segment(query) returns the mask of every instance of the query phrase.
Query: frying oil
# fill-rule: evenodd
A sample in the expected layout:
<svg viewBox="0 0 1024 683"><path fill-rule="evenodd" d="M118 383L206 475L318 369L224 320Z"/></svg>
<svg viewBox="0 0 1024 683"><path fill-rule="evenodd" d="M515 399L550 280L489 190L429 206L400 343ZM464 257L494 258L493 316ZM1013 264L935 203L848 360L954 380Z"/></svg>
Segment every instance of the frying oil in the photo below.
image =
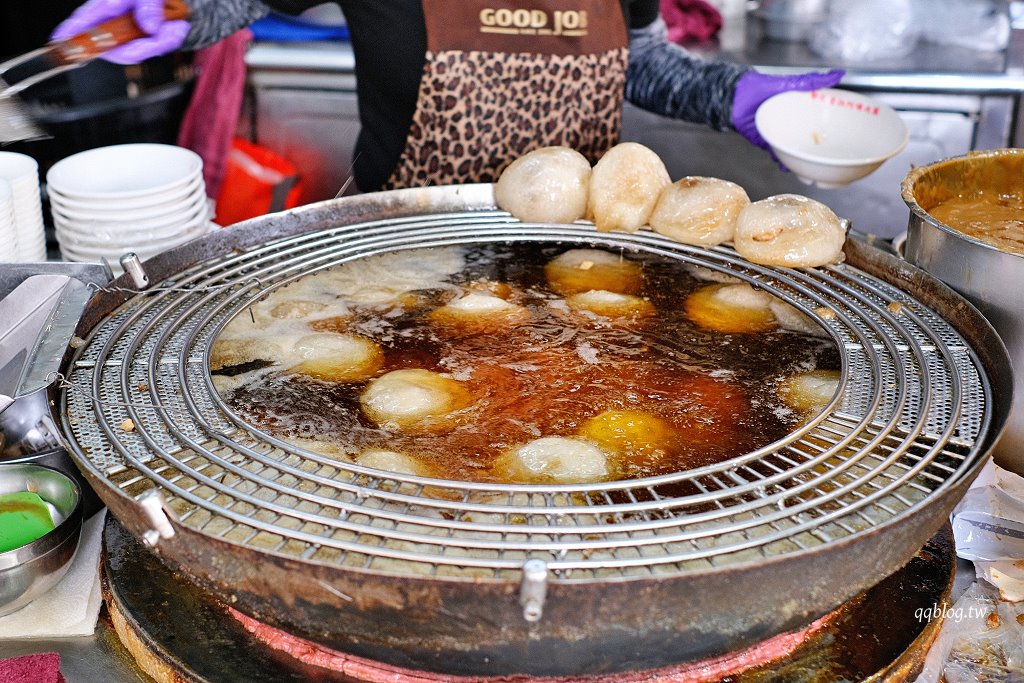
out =
<svg viewBox="0 0 1024 683"><path fill-rule="evenodd" d="M463 268L385 297L364 296L365 303L346 301L346 315L307 319L308 330L365 335L381 346L384 362L376 376L402 368L423 368L459 380L473 398L468 405L445 417L442 428L407 429L373 423L360 409L360 398L367 381L336 383L308 377L271 365L222 393L230 406L251 423L273 435L346 458L368 449L385 449L413 457L426 476L469 481L506 481L495 463L503 453L540 437L556 435L594 440L613 452L611 478L642 478L716 463L772 443L792 430L800 419L780 397L775 387L783 378L812 369L837 369L838 355L831 341L821 336L785 330L730 334L705 330L688 319L682 303L690 293L707 284L672 259L627 251L621 257L640 265L643 285L635 295L653 304L656 314L608 316L572 309L546 280L544 265L572 246L511 242L463 250ZM525 315L440 324L432 311L472 291L496 295L525 310ZM313 287L299 286L305 297Z"/></svg>

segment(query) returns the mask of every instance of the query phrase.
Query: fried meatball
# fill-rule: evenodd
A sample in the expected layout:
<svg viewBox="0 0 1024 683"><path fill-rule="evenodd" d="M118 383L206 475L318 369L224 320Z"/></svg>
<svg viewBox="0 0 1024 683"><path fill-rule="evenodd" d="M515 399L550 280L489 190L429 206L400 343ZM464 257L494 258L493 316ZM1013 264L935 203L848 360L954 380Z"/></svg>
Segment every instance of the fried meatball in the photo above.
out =
<svg viewBox="0 0 1024 683"><path fill-rule="evenodd" d="M502 455L496 463L497 469L511 481L529 483L581 483L601 481L609 475L606 452L593 443L582 439L556 436L539 438L514 448Z"/></svg>
<svg viewBox="0 0 1024 683"><path fill-rule="evenodd" d="M359 335L328 332L321 332L303 336L296 341L292 353L297 362L289 368L290 372L307 375L318 379L337 382L348 382L361 381L370 377L380 369L383 362L383 352L375 342Z"/></svg>
<svg viewBox="0 0 1024 683"><path fill-rule="evenodd" d="M733 239L739 214L751 202L743 187L728 181L712 177L688 176L664 188L661 193L649 221L653 230L676 241L688 244L704 246L714 246Z"/></svg>
<svg viewBox="0 0 1024 683"><path fill-rule="evenodd" d="M608 150L593 168L590 179L588 212L599 231L613 231L634 232L647 223L663 189L671 183L671 178L662 160L654 151L638 143L626 142L617 145Z"/></svg>
<svg viewBox="0 0 1024 683"><path fill-rule="evenodd" d="M840 262L846 235L844 225L830 208L810 198L793 194L781 194L755 202L742 210L737 223L734 244L736 251L750 262L766 265L793 267L813 267Z"/></svg>
<svg viewBox="0 0 1024 683"><path fill-rule="evenodd" d="M432 311L429 315L431 321L446 328L467 332L484 331L493 331L529 320L528 309L493 295L475 292L470 292Z"/></svg>
<svg viewBox="0 0 1024 683"><path fill-rule="evenodd" d="M450 426L443 417L468 405L470 398L465 388L455 380L425 369L410 368L391 371L371 381L359 398L363 412L377 424L389 427L393 426L404 429L424 429L430 431L443 431Z"/></svg>
<svg viewBox="0 0 1024 683"><path fill-rule="evenodd" d="M779 387L779 393L789 406L803 415L812 416L820 412L832 399L838 389L840 378L839 372L830 370L816 370L790 376Z"/></svg>
<svg viewBox="0 0 1024 683"><path fill-rule="evenodd" d="M593 290L602 290L625 294L633 294L639 291L643 285L642 270L639 265L617 254L597 249L573 249L563 253L545 265L545 274L549 287L558 294L567 295Z"/></svg>
<svg viewBox="0 0 1024 683"><path fill-rule="evenodd" d="M548 223L571 223L583 217L586 213L591 167L589 162L581 153L566 147L545 147L527 153L513 161L501 174L494 188L496 204L522 221Z"/></svg>
<svg viewBox="0 0 1024 683"><path fill-rule="evenodd" d="M777 321L772 309L772 303L777 299L765 291L757 290L745 282L734 284L714 284L706 286L689 295L683 303L688 318L700 327L726 333L750 333L770 331L777 328Z"/></svg>
<svg viewBox="0 0 1024 683"><path fill-rule="evenodd" d="M610 318L633 318L648 317L655 314L656 310L650 301L633 295L622 294L605 290L588 290L588 291L570 295L566 298L566 302L570 309L578 311L588 311L598 315Z"/></svg>

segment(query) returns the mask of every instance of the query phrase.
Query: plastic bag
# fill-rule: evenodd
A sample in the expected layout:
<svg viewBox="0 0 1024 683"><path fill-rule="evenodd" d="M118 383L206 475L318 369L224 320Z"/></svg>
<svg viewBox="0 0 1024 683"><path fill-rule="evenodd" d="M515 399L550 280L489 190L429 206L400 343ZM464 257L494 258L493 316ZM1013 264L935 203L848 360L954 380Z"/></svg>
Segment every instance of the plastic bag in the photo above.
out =
<svg viewBox="0 0 1024 683"><path fill-rule="evenodd" d="M914 0L832 0L829 4L827 17L811 32L809 43L812 50L825 57L852 62L861 62L905 56L913 50L920 37L920 25L916 22Z"/></svg>
<svg viewBox="0 0 1024 683"><path fill-rule="evenodd" d="M953 606L936 606L936 610L942 610L944 619L940 634L930 649L916 683L976 683L983 680L992 683L1019 683L1024 677L1024 628L1020 625L1024 618L1024 604L1001 602L991 589L974 582Z"/></svg>
<svg viewBox="0 0 1024 683"><path fill-rule="evenodd" d="M294 207L298 204L301 188L297 171L292 163L268 149L237 137L233 142L226 164L225 176L216 200L216 223L225 226L250 218Z"/></svg>
<svg viewBox="0 0 1024 683"><path fill-rule="evenodd" d="M976 50L993 51L1005 49L1008 44L1011 30L1008 4L1003 0L916 0L923 40L937 44L955 46Z"/></svg>
<svg viewBox="0 0 1024 683"><path fill-rule="evenodd" d="M1024 601L1024 564L1019 561L1024 558L1024 478L989 462L952 513L952 525L958 556L973 561L978 576L998 588L1001 598L1008 601Z"/></svg>
<svg viewBox="0 0 1024 683"><path fill-rule="evenodd" d="M953 533L956 540L957 554L962 558L974 561L1015 561L1024 558L1024 478L1000 467L993 462L988 462L966 494L954 509L952 516Z"/></svg>
<svg viewBox="0 0 1024 683"><path fill-rule="evenodd" d="M1024 557L1024 499L1015 497L1012 493L995 486L986 486L979 488L971 489L959 505L953 516L953 528L957 543L958 556L974 561L1018 560Z"/></svg>

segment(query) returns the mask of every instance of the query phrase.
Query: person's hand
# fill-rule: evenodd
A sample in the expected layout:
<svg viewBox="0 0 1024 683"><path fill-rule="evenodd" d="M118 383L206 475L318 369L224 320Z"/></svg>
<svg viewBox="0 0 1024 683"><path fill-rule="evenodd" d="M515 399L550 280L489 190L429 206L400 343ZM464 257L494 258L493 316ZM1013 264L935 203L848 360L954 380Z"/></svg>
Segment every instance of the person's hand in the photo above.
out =
<svg viewBox="0 0 1024 683"><path fill-rule="evenodd" d="M736 85L731 117L733 128L754 145L769 150L769 146L757 130L755 123L755 113L759 106L770 97L783 92L793 90L809 91L833 86L839 83L845 73L842 69L821 73L808 73L793 75L772 75L751 70L740 77Z"/></svg>
<svg viewBox="0 0 1024 683"><path fill-rule="evenodd" d="M165 21L163 0L89 0L72 13L68 18L56 27L50 39L54 41L69 38L108 20L129 12L133 14L136 23L148 36L112 49L102 55L103 59L120 64L136 64L149 58L169 53L181 47L190 29L189 22L182 20Z"/></svg>

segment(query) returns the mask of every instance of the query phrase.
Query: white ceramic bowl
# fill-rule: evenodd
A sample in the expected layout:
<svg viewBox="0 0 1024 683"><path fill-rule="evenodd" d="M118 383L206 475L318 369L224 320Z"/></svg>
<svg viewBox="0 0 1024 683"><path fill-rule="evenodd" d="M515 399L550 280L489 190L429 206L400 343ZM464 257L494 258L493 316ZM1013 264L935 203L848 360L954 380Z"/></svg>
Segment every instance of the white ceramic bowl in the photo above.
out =
<svg viewBox="0 0 1024 683"><path fill-rule="evenodd" d="M61 192L59 188L48 185L48 195L52 204L75 209L104 212L111 211L125 211L146 210L157 205L184 201L199 193L205 194L205 185L202 174L191 177L185 184L179 183L167 188L129 197L99 198L91 198L71 197Z"/></svg>
<svg viewBox="0 0 1024 683"><path fill-rule="evenodd" d="M847 90L829 88L815 91L788 91L769 98L756 110L755 121L758 131L770 146L780 162L804 182L826 188L842 187L871 173L887 160L902 151L910 138L906 126L894 109L878 100Z"/></svg>
<svg viewBox="0 0 1024 683"><path fill-rule="evenodd" d="M0 177L14 185L20 183L38 186L38 162L33 158L27 155L14 152L0 151Z"/></svg>
<svg viewBox="0 0 1024 683"><path fill-rule="evenodd" d="M209 215L204 213L197 216L187 223L132 233L119 233L98 229L90 231L56 223L55 233L61 248L69 247L74 251L80 253L90 252L90 255L108 255L112 252L135 251L157 253L190 240L206 232L209 225Z"/></svg>
<svg viewBox="0 0 1024 683"><path fill-rule="evenodd" d="M55 234L60 244L69 244L73 247L89 245L101 249L119 248L123 245L137 245L141 248L174 246L179 242L184 234L192 234L210 219L208 215L202 214L187 224L180 224L131 232L119 232L106 229L85 230L72 226L55 223Z"/></svg>
<svg viewBox="0 0 1024 683"><path fill-rule="evenodd" d="M149 207L130 209L102 209L98 207L89 209L82 209L58 202L50 202L50 209L54 214L54 220L57 216L66 221L74 221L86 223L138 224L142 225L161 224L175 221L182 222L186 217L199 212L201 208L210 206L205 191L201 190L180 201L159 203Z"/></svg>
<svg viewBox="0 0 1024 683"><path fill-rule="evenodd" d="M189 185L202 170L202 159L190 150L172 145L145 143L133 143L96 148L71 155L53 165L46 176L48 186L64 197L81 200L105 200L138 198Z"/></svg>
<svg viewBox="0 0 1024 683"><path fill-rule="evenodd" d="M119 263L120 257L127 253L134 253L142 260L148 260L163 252L178 246L180 244L172 244L162 247L153 247L139 248L131 247L113 248L104 250L100 249L76 247L60 243L59 248L63 260L84 263L98 263L105 260L111 264ZM181 245L193 238L182 240Z"/></svg>

